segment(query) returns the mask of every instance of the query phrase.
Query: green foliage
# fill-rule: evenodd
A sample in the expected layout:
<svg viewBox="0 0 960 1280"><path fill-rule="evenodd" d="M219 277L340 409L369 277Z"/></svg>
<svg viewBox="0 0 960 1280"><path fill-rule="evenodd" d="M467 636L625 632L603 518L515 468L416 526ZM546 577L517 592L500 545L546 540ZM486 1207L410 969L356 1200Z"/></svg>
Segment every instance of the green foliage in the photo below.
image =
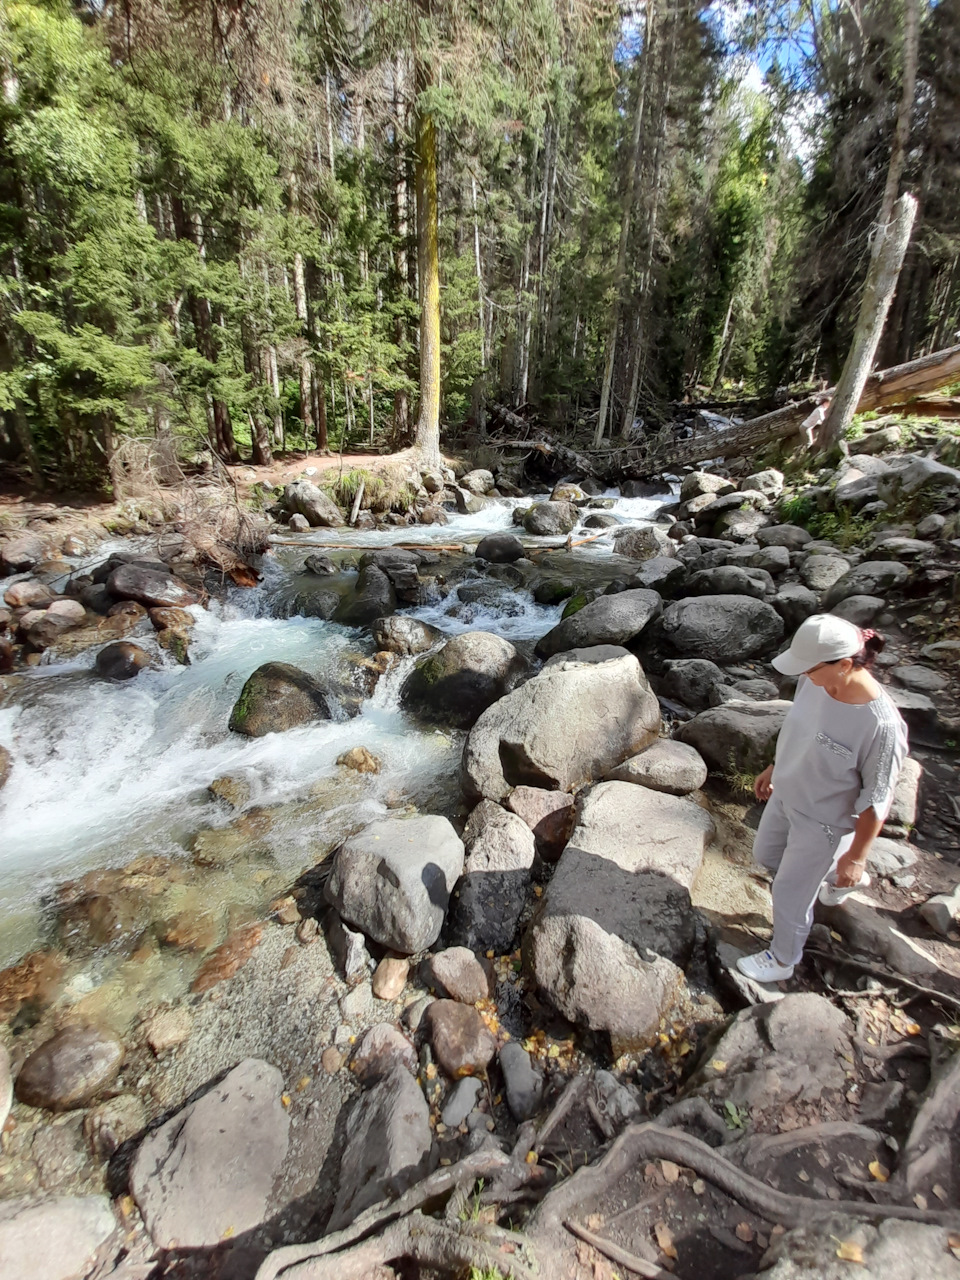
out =
<svg viewBox="0 0 960 1280"><path fill-rule="evenodd" d="M727 1098L724 1102L724 1119L728 1128L732 1130L745 1130L749 1117L749 1111L745 1108L741 1108Z"/></svg>
<svg viewBox="0 0 960 1280"><path fill-rule="evenodd" d="M841 550L846 550L859 545L873 532L878 522L878 518L854 516L847 507L841 507L837 512L816 512L806 522L807 530L817 539L831 542Z"/></svg>

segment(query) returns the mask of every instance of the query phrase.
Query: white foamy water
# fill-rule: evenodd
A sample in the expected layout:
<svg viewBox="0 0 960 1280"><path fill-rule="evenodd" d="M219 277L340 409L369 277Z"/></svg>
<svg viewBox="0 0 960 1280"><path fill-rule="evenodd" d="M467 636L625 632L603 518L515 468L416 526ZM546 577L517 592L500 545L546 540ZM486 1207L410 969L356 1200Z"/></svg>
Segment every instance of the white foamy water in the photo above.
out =
<svg viewBox="0 0 960 1280"><path fill-rule="evenodd" d="M229 817L205 790L213 780L228 773L249 783L252 805L275 806L307 797L317 781L337 774L336 757L352 746L365 746L383 761L380 775L364 775L362 787L333 792L326 806L315 806L272 842L280 865L293 871L309 864L316 842L384 812L389 793L415 794L456 775L461 737L418 724L399 710L398 695L410 661L384 676L357 716L252 739L228 731L229 714L247 677L265 661L284 661L322 677L344 677L351 667L346 654L371 649L363 635L313 618L272 616L299 567L293 550L282 545L263 562L264 580L259 590L231 592L227 604L193 609L197 620L191 643L191 665L183 668L156 649L152 631L130 637L156 653L158 665L126 683L103 682L92 673L94 650L68 663L51 662L29 670L0 714L0 744L9 748L15 764L0 797L0 965L35 943L40 900L50 886L89 867L124 864L143 851L182 852L196 830L225 823ZM563 606L538 606L529 592L503 586L503 601L459 602L457 596L405 611L449 633L488 629L514 641L535 640L558 622ZM498 530L513 529L513 510L529 499L504 499L474 516L453 516L447 526L410 526L364 534L317 530L305 541L375 546L403 543L459 545ZM629 523L649 521L664 498L617 500L613 512ZM577 550L586 558L608 555L610 538ZM339 574L329 585L343 589L351 579ZM544 543L517 530L526 544Z"/></svg>

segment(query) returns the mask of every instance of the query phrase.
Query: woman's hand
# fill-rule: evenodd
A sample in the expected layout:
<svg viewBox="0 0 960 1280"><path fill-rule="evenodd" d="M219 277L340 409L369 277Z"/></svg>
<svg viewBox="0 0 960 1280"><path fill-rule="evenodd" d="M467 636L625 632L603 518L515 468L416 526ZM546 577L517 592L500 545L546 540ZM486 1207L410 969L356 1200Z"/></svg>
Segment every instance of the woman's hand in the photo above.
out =
<svg viewBox="0 0 960 1280"><path fill-rule="evenodd" d="M866 855L849 851L838 860L835 871L835 884L837 888L855 887L859 884L866 865Z"/></svg>
<svg viewBox="0 0 960 1280"><path fill-rule="evenodd" d="M769 799L773 790L772 780L773 770L773 765L771 764L760 774L756 777L754 784L754 791L758 800L765 801Z"/></svg>

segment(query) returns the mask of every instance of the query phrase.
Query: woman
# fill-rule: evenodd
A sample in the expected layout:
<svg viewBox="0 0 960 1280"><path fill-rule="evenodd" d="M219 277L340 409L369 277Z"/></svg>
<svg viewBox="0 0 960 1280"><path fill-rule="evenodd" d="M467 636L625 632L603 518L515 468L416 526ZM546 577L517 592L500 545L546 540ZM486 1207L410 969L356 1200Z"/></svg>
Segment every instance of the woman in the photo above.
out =
<svg viewBox="0 0 960 1280"><path fill-rule="evenodd" d="M758 800L768 801L754 841L754 858L773 873L774 932L770 949L738 960L738 968L748 977L764 983L790 979L811 928L815 899L837 902L858 885L870 883L865 871L867 854L888 813L907 745L906 726L891 700L870 673L871 664L884 645L882 638L833 615L814 615L799 627L788 650L772 660L782 674L800 677L795 698L778 738L775 762L756 778L754 787Z"/></svg>

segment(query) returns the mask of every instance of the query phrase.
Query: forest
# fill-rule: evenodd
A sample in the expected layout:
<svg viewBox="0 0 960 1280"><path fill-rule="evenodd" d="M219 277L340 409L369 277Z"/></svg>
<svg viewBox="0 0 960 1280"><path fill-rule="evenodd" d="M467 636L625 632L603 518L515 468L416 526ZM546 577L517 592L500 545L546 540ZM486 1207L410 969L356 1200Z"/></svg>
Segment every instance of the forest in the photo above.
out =
<svg viewBox="0 0 960 1280"><path fill-rule="evenodd" d="M635 439L666 421L675 401L834 384L849 350L892 162L919 207L875 364L884 368L950 345L960 324L960 0L712 0L143 0L7 0L0 21L3 91L0 119L0 459L15 481L39 489L108 490L138 449L174 469L242 459L262 464L286 449L438 449L439 433L485 435L491 403L519 409L562 437Z"/></svg>

